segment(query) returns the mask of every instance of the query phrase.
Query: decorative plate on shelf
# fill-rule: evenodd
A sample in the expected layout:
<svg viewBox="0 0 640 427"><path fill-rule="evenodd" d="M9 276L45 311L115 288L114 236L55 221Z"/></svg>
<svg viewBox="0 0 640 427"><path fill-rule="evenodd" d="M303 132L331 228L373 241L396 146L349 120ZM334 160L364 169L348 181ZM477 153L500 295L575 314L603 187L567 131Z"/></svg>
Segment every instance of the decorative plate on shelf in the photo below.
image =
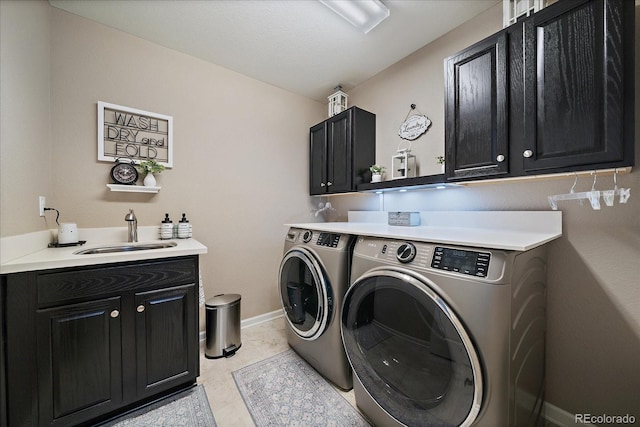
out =
<svg viewBox="0 0 640 427"><path fill-rule="evenodd" d="M116 164L111 170L111 177L116 184L134 185L138 179L138 172L133 161L131 163L127 163L121 162L117 158Z"/></svg>

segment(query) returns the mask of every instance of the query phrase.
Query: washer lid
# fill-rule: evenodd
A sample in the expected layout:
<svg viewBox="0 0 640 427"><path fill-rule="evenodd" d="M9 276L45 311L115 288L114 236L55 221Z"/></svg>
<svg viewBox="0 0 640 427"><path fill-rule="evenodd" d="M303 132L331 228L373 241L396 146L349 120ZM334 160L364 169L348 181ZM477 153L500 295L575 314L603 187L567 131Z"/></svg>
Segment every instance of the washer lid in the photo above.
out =
<svg viewBox="0 0 640 427"><path fill-rule="evenodd" d="M465 426L472 424L480 410L483 394L483 379L478 354L465 328L454 312L432 288L426 279L422 280L408 269L390 268L371 271L357 279L347 292L343 306L341 328L346 352L355 374L367 392L390 417L405 425L416 426L446 425Z"/></svg>

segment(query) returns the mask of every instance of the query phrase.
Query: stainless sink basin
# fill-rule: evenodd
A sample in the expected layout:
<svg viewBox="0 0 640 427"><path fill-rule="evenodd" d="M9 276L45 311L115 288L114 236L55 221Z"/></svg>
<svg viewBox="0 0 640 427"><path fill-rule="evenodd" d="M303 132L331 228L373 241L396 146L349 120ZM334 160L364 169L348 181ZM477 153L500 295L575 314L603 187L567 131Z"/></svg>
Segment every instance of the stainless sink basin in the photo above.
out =
<svg viewBox="0 0 640 427"><path fill-rule="evenodd" d="M146 250L153 250L173 247L178 246L176 242L168 241L170 242L135 243L112 245L108 245L84 249L73 252L74 255L96 254L113 253Z"/></svg>

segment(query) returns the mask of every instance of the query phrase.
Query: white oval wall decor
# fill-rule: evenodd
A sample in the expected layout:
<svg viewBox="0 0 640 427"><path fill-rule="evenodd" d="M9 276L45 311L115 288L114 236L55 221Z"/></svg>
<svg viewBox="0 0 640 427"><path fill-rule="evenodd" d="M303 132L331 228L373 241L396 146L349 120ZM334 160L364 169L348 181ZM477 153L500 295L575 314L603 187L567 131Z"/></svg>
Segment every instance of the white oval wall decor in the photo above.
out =
<svg viewBox="0 0 640 427"><path fill-rule="evenodd" d="M401 125L398 131L399 136L404 139L410 140L414 140L427 131L432 122L429 118L423 115L412 115Z"/></svg>

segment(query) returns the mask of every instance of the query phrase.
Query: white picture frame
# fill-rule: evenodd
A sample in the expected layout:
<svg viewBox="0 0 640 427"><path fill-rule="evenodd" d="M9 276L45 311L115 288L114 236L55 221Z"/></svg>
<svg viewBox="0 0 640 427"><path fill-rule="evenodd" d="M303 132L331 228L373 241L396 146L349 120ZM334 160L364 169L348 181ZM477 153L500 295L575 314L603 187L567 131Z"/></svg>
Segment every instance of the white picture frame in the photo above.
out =
<svg viewBox="0 0 640 427"><path fill-rule="evenodd" d="M128 159L138 163L146 160L153 159L168 168L173 168L173 120L172 116L155 113L114 104L98 101L97 106L98 128L98 161L104 161L113 162L117 159Z"/></svg>

